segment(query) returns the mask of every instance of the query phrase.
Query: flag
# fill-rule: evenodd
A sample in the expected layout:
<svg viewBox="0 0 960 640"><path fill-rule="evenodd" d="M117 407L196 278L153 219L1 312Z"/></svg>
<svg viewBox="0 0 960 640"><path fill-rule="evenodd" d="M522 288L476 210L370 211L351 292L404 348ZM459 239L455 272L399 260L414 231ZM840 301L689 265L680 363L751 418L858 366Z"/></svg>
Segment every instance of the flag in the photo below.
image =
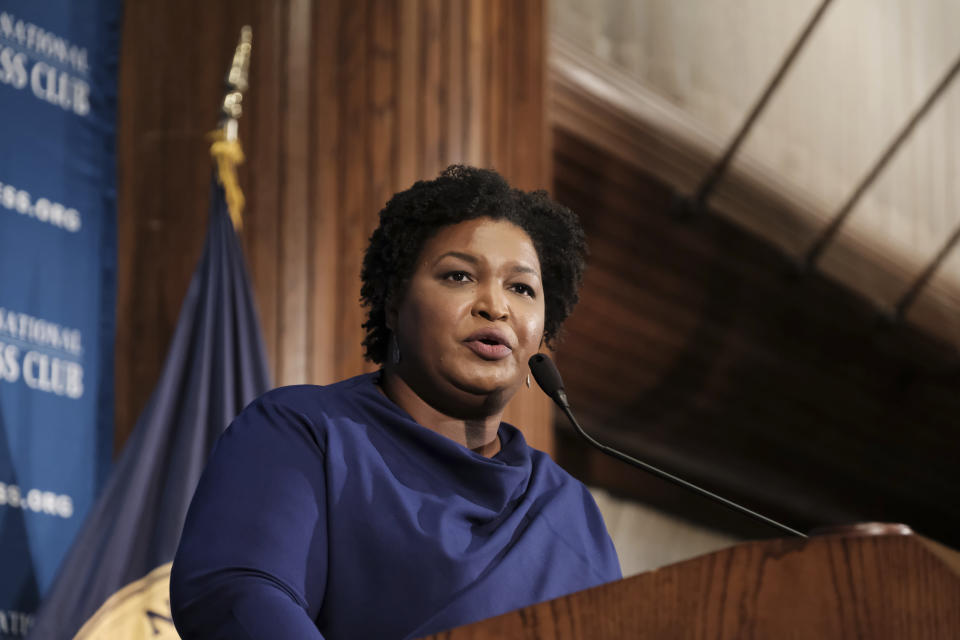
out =
<svg viewBox="0 0 960 640"><path fill-rule="evenodd" d="M241 248L231 219L223 184L230 193L237 185L221 178L223 165L212 181L208 229L203 255L190 283L161 376L120 457L104 491L92 509L37 616L30 639L97 638L101 639L178 638L171 618L169 600L169 572L188 507L213 442L243 407L270 387L262 339ZM243 158L237 142L226 143L235 160ZM214 155L224 152L222 139L214 145Z"/></svg>

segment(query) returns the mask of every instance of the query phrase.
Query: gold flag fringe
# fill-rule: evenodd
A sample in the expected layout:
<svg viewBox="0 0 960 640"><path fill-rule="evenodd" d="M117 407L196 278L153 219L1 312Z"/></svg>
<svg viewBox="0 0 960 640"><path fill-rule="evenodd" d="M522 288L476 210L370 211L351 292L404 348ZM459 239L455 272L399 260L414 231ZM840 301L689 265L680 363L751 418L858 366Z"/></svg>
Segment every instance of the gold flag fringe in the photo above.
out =
<svg viewBox="0 0 960 640"><path fill-rule="evenodd" d="M216 164L218 180L223 187L231 220L236 231L241 232L243 224L242 214L245 203L245 198L239 184L236 167L244 162L245 157L239 140L227 140L223 130L216 130L209 135L214 141L211 146L210 153Z"/></svg>

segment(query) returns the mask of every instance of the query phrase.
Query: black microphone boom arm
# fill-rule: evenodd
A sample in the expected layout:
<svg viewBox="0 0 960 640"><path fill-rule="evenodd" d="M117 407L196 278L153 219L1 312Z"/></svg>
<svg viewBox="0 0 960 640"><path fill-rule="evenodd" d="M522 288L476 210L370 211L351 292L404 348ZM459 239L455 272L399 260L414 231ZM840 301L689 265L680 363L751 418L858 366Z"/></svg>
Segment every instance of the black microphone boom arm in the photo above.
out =
<svg viewBox="0 0 960 640"><path fill-rule="evenodd" d="M678 477L599 442L583 430L573 414L563 387L562 379L555 365L549 357L539 352L530 358L529 366L538 384L549 397L559 406L579 435L596 448L608 455L628 464L646 471L669 482L687 489L720 503L733 510L758 520L789 534L803 538L809 537L801 532Z"/></svg>

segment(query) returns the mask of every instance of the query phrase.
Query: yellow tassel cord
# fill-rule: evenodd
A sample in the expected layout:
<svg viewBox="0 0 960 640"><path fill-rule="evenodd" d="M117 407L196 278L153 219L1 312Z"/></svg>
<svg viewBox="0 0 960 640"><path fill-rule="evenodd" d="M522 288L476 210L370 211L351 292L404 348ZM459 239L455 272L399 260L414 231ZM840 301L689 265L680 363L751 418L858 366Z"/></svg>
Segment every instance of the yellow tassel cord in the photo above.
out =
<svg viewBox="0 0 960 640"><path fill-rule="evenodd" d="M236 167L244 162L245 158L242 148L238 140L226 140L223 130L212 131L211 136L214 140L210 150L211 155L216 163L218 179L224 190L227 204L233 226L238 233L242 230L242 214L245 203L245 198L238 181Z"/></svg>

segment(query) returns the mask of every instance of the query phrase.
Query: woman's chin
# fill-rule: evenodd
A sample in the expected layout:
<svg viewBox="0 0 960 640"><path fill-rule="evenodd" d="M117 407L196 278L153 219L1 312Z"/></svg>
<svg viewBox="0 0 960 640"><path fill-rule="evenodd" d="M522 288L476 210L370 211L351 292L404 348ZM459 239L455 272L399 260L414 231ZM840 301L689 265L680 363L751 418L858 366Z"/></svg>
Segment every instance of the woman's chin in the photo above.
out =
<svg viewBox="0 0 960 640"><path fill-rule="evenodd" d="M516 376L506 371L474 370L461 372L457 375L451 377L452 384L459 390L475 396L487 397L507 395L508 398L514 393L518 385Z"/></svg>

